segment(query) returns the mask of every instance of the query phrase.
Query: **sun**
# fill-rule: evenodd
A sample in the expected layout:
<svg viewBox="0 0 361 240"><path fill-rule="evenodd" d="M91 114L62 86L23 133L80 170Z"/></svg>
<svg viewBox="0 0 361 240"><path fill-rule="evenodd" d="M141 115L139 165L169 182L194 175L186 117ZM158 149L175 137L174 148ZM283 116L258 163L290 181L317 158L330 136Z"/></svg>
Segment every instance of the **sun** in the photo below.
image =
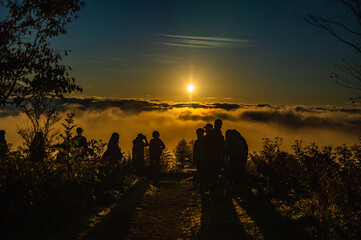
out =
<svg viewBox="0 0 361 240"><path fill-rule="evenodd" d="M189 91L190 93L194 91L194 86L191 84L187 86L188 93Z"/></svg>

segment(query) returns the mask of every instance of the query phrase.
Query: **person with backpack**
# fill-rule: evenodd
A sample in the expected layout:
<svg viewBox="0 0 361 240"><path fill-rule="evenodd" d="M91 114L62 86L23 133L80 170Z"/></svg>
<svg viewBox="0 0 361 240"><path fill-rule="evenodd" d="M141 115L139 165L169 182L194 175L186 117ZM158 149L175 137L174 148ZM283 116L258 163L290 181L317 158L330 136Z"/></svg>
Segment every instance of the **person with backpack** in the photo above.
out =
<svg viewBox="0 0 361 240"><path fill-rule="evenodd" d="M231 189L236 189L240 187L245 180L245 176L246 166L248 154L248 146L246 141L242 135L238 131L234 129L232 129L227 130L225 135L226 139L226 173L229 185Z"/></svg>

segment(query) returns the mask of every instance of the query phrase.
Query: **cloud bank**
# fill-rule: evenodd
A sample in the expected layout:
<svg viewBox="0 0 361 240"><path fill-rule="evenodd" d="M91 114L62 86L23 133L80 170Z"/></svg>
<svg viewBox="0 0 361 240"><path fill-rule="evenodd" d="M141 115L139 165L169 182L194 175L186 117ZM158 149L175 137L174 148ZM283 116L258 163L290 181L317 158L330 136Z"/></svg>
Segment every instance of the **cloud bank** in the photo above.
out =
<svg viewBox="0 0 361 240"><path fill-rule="evenodd" d="M142 133L150 138L152 131L157 130L161 133L161 137L170 149L174 148L177 142L183 138L190 140L196 138L195 129L202 127L208 122L212 123L217 118L224 120L223 133L228 129L238 129L248 142L251 150L259 150L262 145L262 138L278 136L284 138L285 148L289 148L295 139L303 139L307 143L315 142L321 145L336 145L356 143L358 138L361 134L361 107L309 106L294 106L258 104L212 103L184 103L164 102L155 100L131 99L75 98L68 98L66 102L61 104L59 108L63 117L68 112L75 112L75 123L84 128L86 137L91 138L102 139L107 142L112 132L118 132L120 136L120 145L125 152L131 150L131 143L138 133ZM23 127L26 122L25 116L14 109L8 108L0 118L0 126L7 131L7 139L16 145L21 142L16 132L16 126Z"/></svg>

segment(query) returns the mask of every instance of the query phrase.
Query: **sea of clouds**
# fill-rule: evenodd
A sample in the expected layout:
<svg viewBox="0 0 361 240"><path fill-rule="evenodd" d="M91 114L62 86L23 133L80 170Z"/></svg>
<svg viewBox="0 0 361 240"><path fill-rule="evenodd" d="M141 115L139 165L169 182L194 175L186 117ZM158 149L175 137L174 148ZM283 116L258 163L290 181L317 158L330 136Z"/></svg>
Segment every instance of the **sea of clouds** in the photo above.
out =
<svg viewBox="0 0 361 240"><path fill-rule="evenodd" d="M158 130L167 147L172 150L179 140L183 138L189 140L197 138L195 132L197 128L202 127L207 123L213 123L215 119L219 118L223 120L223 133L228 129L237 129L246 139L251 151L259 151L262 146L262 138L270 138L279 137L283 138L283 149L289 150L295 139L302 139L306 144L315 142L321 146L328 145L356 144L361 133L361 108L357 106L344 107L328 106L295 106L260 104L208 103L178 103L153 100L131 99L85 98L68 98L66 102L59 105L59 109L63 118L72 111L75 115L75 124L82 127L87 138L101 139L107 142L113 132L118 132L120 136L119 144L123 152L130 152L132 141L138 133L144 133L150 140L152 131ZM25 126L28 120L25 115L19 112L14 108L7 108L0 117L0 128L6 130L6 139L15 146L21 144L21 138L17 133L17 129ZM57 127L61 128L60 122Z"/></svg>

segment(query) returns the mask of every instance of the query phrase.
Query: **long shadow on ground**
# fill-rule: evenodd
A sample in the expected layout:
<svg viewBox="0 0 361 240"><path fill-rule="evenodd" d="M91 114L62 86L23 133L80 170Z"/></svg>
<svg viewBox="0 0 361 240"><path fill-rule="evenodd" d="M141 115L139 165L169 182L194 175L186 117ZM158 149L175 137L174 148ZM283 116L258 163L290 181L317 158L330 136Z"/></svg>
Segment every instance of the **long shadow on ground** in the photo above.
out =
<svg viewBox="0 0 361 240"><path fill-rule="evenodd" d="M273 239L277 240L284 239L309 239L309 237L301 225L294 220L287 218L283 216L279 213L269 197L265 194L253 194L251 187L244 187L234 198L239 205L246 211L255 223L258 226L264 237L264 239Z"/></svg>
<svg viewBox="0 0 361 240"><path fill-rule="evenodd" d="M219 239L225 240L232 239L250 239L249 235L246 232L239 220L238 215L233 204L232 198L225 196L222 197L216 201L211 201L209 195L202 195L202 207L201 228L199 234L199 240L208 240Z"/></svg>
<svg viewBox="0 0 361 240"><path fill-rule="evenodd" d="M130 189L126 192L124 198L116 203L116 204L111 210L101 221L97 223L89 230L86 233L78 238L84 240L103 239L111 240L114 239L124 239L127 235L129 231L130 222L133 217L137 207L140 205L142 197L146 191L148 187L148 182L145 180L139 181Z"/></svg>

